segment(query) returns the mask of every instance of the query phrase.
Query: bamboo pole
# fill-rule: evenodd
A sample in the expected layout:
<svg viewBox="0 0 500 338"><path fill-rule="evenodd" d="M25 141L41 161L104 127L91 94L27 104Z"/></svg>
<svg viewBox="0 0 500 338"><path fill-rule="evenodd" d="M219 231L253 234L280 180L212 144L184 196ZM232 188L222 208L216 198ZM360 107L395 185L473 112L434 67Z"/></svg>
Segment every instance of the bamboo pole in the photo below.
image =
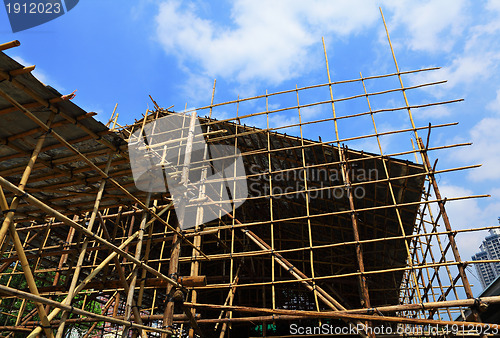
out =
<svg viewBox="0 0 500 338"><path fill-rule="evenodd" d="M18 40L14 40L9 42L1 44L0 45L0 51L6 50L15 47L20 46L20 42Z"/></svg>
<svg viewBox="0 0 500 338"><path fill-rule="evenodd" d="M313 244L312 229L311 224L309 202L310 204L310 198L308 186L308 177L307 172L305 169L304 172L303 177L304 189L306 192L305 197L306 219L307 221L309 248L312 248ZM309 249L309 260L311 272L312 284L314 298L315 300L316 310L320 311L318 299L318 293L316 287L315 277L314 260L314 254L312 249ZM301 145L301 150L302 166L305 168L306 166L306 158L304 146L304 142L302 124L302 118L300 108L298 108L299 125ZM296 92L297 106L300 107L299 94L296 84ZM274 251L274 244L271 250ZM273 309L276 307L274 305ZM273 280L274 283L274 277ZM274 294L273 297L274 300Z"/></svg>
<svg viewBox="0 0 500 338"><path fill-rule="evenodd" d="M232 287L229 291L225 301L223 305L229 305L231 306L233 304L234 296L236 292L236 288ZM241 261L236 271L236 274L233 280L232 279L232 284L235 285L238 283L239 278L239 274L242 263ZM224 338L226 331L226 330L228 326L226 322L224 322L222 326L219 338ZM232 318L232 311L228 311L226 314L225 318ZM224 313L224 310L222 310L218 318L221 319ZM214 327L214 331L217 331L219 321Z"/></svg>
<svg viewBox="0 0 500 338"><path fill-rule="evenodd" d="M65 305L70 305L73 299L76 294L75 291L78 281L84 260L87 253L87 247L89 243L88 238L85 238L78 258L77 265L73 274L71 283L69 288L68 295ZM100 205L101 201L103 197L106 180L101 180L94 204L94 207L89 221L86 229L90 232L93 232L94 225ZM59 327L57 331L56 338L62 338L63 334L64 334L65 322L68 316L68 312L63 312L61 321ZM114 154L110 153L107 160L105 171L106 176L109 171L113 155Z"/></svg>
<svg viewBox="0 0 500 338"><path fill-rule="evenodd" d="M273 219L274 221L273 198L273 192L274 192L272 180L273 172L272 160L270 152L271 148L271 136L269 131L266 132L267 146L268 178L270 195L269 200L269 209L270 229L271 251L274 252L275 248L274 230L274 226ZM271 258L271 279L272 283L271 287L272 301L272 308L275 309L276 307L276 292L274 283L275 279L275 260ZM266 92L266 111L270 110L269 109L269 99L267 89ZM267 129L270 129L269 115L270 114L266 114ZM306 203L307 211L309 211L308 206L307 196L306 198ZM314 292L315 299L317 304L317 299L316 292ZM307 182L306 177L303 181ZM299 120L300 118L300 109L299 111ZM312 259L311 262L311 267L313 267L312 264ZM313 276L314 278L314 271Z"/></svg>
<svg viewBox="0 0 500 338"><path fill-rule="evenodd" d="M12 222L9 226L10 233L20 260L23 271L31 293L36 296L39 295L37 286L27 259L24 253L23 247L14 225ZM49 320L46 313L44 308L40 302L35 302L36 307L41 321L44 332L49 338L54 336L49 324Z"/></svg>
<svg viewBox="0 0 500 338"><path fill-rule="evenodd" d="M358 243L360 239L358 225L358 218L354 201L354 197L351 184L350 177L349 178L348 160L346 156L346 147L340 148L339 146L339 159L344 163L341 165L342 175L348 194L349 206L352 212L351 215L351 223L354 237L355 245L356 256L360 275L359 276L359 290L361 303L361 307L370 308L371 306L368 288L365 274L365 268L363 256L363 250L361 244ZM365 322L366 327L370 328L372 326L371 322ZM369 332L367 336L374 337L374 334Z"/></svg>
<svg viewBox="0 0 500 338"><path fill-rule="evenodd" d="M177 232L180 231L180 225L183 224L186 201L182 200L180 204L177 208L178 212L176 212L177 218L178 219L176 231L177 231L173 238L173 244L170 261L169 262L169 270L168 272L171 277L178 274L178 263L181 243L177 236ZM189 126L188 137L184 154L184 160L180 184L186 186L189 180L190 165L192 148L197 117L196 112L192 112ZM169 285L166 292L168 296L167 303L164 314L164 321L163 325L168 328L172 327L174 310L173 293L175 290L172 285ZM196 248L197 251L200 251Z"/></svg>
<svg viewBox="0 0 500 338"><path fill-rule="evenodd" d="M228 306L209 304L189 303L185 303L185 306L210 309L223 309L244 312L252 312L284 315L301 316L305 318L327 318L348 320L355 320L370 321L388 323L397 323L423 325L433 325L446 326L457 325L465 327L489 329L498 327L498 324L489 324L476 322L435 320L425 319L419 319L400 317L370 315L354 313L348 313L341 311L332 311L324 312L297 310L274 309L250 307L238 306Z"/></svg>
<svg viewBox="0 0 500 338"><path fill-rule="evenodd" d="M233 203L232 213L233 217L231 220L231 225L233 226L231 229L230 259L230 273L229 278L231 282L232 280L234 285L238 280L233 276L234 266L234 260L233 255L235 251L235 231L234 227L236 215L236 208L234 200ZM236 155L238 151L238 139L237 135L239 130L238 125L235 125L234 154ZM233 177L236 179L233 182L233 191L236 191L236 181L237 169L235 165L233 173ZM228 325L221 327L221 333L219 337L222 338L224 337ZM233 300L236 289L232 288L231 296L229 300L231 306ZM236 278L239 274L240 268L244 261L241 261L236 271ZM238 118L239 112L239 101L236 108L236 115ZM233 313L230 311L226 315L226 317L232 318ZM229 324L229 328L232 329L232 328ZM215 330L218 329L216 325Z"/></svg>
<svg viewBox="0 0 500 338"><path fill-rule="evenodd" d="M24 190L35 163L37 159L46 137L48 133L43 133L38 140L32 153L28 163L26 166L20 181L18 188L22 193ZM13 219L15 211L19 204L20 200L19 196L16 196L12 199L10 207L5 210L9 210L3 221L0 230L0 242L2 242ZM49 129L55 117L55 113L52 113L49 118L47 124ZM2 196L3 204L7 203L6 202L5 197L2 190Z"/></svg>
<svg viewBox="0 0 500 338"><path fill-rule="evenodd" d="M206 166L201 170L200 180L201 186L199 186L199 190L198 199L204 199L206 189L205 184L208 174L208 167ZM192 250L191 256L193 260L191 264L190 275L193 276L198 276L200 269L200 263L198 259L198 251ZM197 206L196 223L194 231L197 233L200 229L199 224L202 224L204 210L202 206L198 207ZM192 243L199 249L201 249L201 245L202 239L201 235L196 234ZM205 141L203 160L206 161L209 155L208 152L208 142ZM197 290L193 289L191 292L191 302L197 302ZM213 104L214 100L216 85L216 79L214 79L211 100L211 104ZM194 334L195 328L191 327L188 333L189 338L193 338ZM187 311L191 311L191 315L194 316L196 315L196 309L187 309ZM204 134L206 135L208 141L208 135L210 132L210 126L208 126ZM212 111L211 109L208 116L211 117ZM193 318L194 323L196 323L195 319Z"/></svg>
<svg viewBox="0 0 500 338"><path fill-rule="evenodd" d="M135 308L134 315L137 319L139 315L139 311L142 307L144 293L145 289L144 288L146 283L147 271L142 268L140 281L140 286ZM151 240L153 232L154 227L150 226L149 229L145 252L143 260L147 264L149 261L149 257L151 250ZM134 330L133 338L137 338L137 334ZM121 268L116 262L115 263L117 269ZM157 207L157 201L154 201L154 206ZM101 224L104 224L105 220L102 220ZM137 315L136 313L137 310Z"/></svg>
<svg viewBox="0 0 500 338"><path fill-rule="evenodd" d="M12 76L16 76L32 72L35 68L35 65L31 65L33 66L24 67L17 69L9 71L9 74Z"/></svg>
<svg viewBox="0 0 500 338"><path fill-rule="evenodd" d="M131 316L132 312L133 299L137 280L138 269L139 265L136 264L133 271L129 287L129 291L127 297L125 309L125 320L129 320ZM142 250L142 246L144 235L145 226L147 221L147 212L143 212L139 230L138 242L136 246L135 257L139 262ZM122 337L124 338L128 336L128 326L123 329ZM151 195L151 193L148 193L145 204L149 206ZM146 334L142 329L141 334L142 338L147 338ZM136 318L140 320L140 316Z"/></svg>
<svg viewBox="0 0 500 338"><path fill-rule="evenodd" d="M13 219L15 211L19 205L20 200L19 196L15 196L12 200L9 209L3 211L8 211L0 229L0 242L4 241L7 230L9 230L23 271L30 290L34 295L38 295L38 289L21 242L19 236L13 223ZM17 188L22 193L23 193L35 162L39 155L47 134L48 133L43 133L38 140ZM35 303L40 319L44 327L45 334L49 337L53 337L53 333L51 329L47 327L48 322L47 315L42 305L38 303ZM52 113L47 121L47 125L50 127L56 114ZM2 190L1 198L2 200L2 207L5 207L6 203L5 197Z"/></svg>
<svg viewBox="0 0 500 338"><path fill-rule="evenodd" d="M114 255L113 259L115 266L117 272L124 291L127 294L129 294L131 289L124 274L124 271L117 257ZM132 309L134 316L135 321L142 326L143 324L138 308L132 298ZM103 234L106 239L111 240L111 237L108 232L106 228L105 221L103 220L100 212L98 212L98 216L99 222L103 231ZM115 298L116 303L113 314L113 317L116 317L116 313L118 308L119 302L119 297ZM130 231L133 229L134 219L133 216L130 222ZM126 320L130 320L130 317L125 314L124 319ZM141 330L141 335L144 336L145 334L144 330ZM128 245L124 250L128 251ZM109 301L110 303L112 300L112 296ZM152 227L149 228L152 229Z"/></svg>
<svg viewBox="0 0 500 338"><path fill-rule="evenodd" d="M399 74L404 74L402 75L417 73L421 72L432 71L441 69L441 67L430 67L414 70L405 71L397 73L392 73L380 75L369 76L362 79L367 80L377 79L395 76ZM197 108L196 110L200 111L212 108L239 103L252 100L256 100L261 98L265 98L265 95L256 95L256 96L245 98L240 98L237 100L228 101L221 103L214 104ZM351 83L360 81L360 79L356 78L354 79L344 80L320 84L307 86L298 88L299 91L330 86L335 85ZM277 92L269 94L269 96L273 96L296 92L294 91L297 89L291 89L289 90L277 91ZM222 119L218 121L220 122L232 121L235 118L230 118L228 119ZM240 119L246 118L247 114L243 116L240 116ZM192 112L194 110L187 110L186 113Z"/></svg>

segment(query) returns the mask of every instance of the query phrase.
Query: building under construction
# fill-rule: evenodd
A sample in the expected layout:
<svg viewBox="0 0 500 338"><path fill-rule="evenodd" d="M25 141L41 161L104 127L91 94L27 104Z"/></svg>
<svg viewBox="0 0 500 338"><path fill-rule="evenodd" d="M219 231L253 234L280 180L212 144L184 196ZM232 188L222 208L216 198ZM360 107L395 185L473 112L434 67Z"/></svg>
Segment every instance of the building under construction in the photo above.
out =
<svg viewBox="0 0 500 338"><path fill-rule="evenodd" d="M419 126L413 121L412 112L421 108L454 103L461 99L412 105L406 95L411 90L440 84L445 81L404 86L405 75L433 71L437 68L400 71L395 57L395 72L335 82L331 80L325 48L328 82L224 103L212 103L195 111L173 112L157 104L133 124L121 126L114 112L106 126L71 101L72 95L64 95L38 81L30 72L35 68L22 65L0 52L0 203L3 215L0 231L0 337L121 337L205 336L213 337L282 336L292 334L290 325L300 334L337 333L345 328L356 327L356 335L373 337L377 333L421 335L434 333L495 334L495 327L481 322L480 314L491 304L500 302L500 297L474 298L466 269L471 262L462 260L454 237L483 229L455 229L446 212L446 202L486 196L442 197L434 175L477 167L436 169L433 151L467 145L463 144L428 145L432 128L451 128L455 123ZM165 188L143 189L136 179L132 149L143 151L152 171L173 165L160 179ZM378 116L390 114L406 117L409 128L379 131L375 122ZM405 104L373 109L371 101L384 94L399 95ZM383 138L394 134L408 139L397 153L385 153ZM244 174L229 171L222 165L224 175L208 175L227 161L241 160ZM183 123L175 130L154 129L158 121L173 116ZM344 126L361 122L373 132L345 136ZM367 91L384 79L395 79L400 86L378 91ZM316 120L303 112L315 107L328 110L329 116ZM330 139L312 139L310 129L330 128ZM335 109L354 100L364 100L364 108L350 111ZM351 96L336 96L339 87L356 85L360 92ZM270 121L280 112L292 117L286 125L274 126ZM361 140L373 144L377 151L367 152L352 146ZM176 200L168 176L187 192ZM327 98L301 101L301 97L320 91L327 94ZM254 102L264 102L265 109L249 111L242 106ZM213 117L218 108L231 113L233 117L219 120ZM268 102L284 96L291 103L277 107ZM194 147L201 151L200 162L186 155ZM177 163L165 160L168 152L178 152ZM2 51L20 45L16 41L0 45ZM140 138L150 133L140 148L131 148ZM236 150L232 153L217 153L217 146ZM200 125L200 133L194 136L194 121Z"/></svg>

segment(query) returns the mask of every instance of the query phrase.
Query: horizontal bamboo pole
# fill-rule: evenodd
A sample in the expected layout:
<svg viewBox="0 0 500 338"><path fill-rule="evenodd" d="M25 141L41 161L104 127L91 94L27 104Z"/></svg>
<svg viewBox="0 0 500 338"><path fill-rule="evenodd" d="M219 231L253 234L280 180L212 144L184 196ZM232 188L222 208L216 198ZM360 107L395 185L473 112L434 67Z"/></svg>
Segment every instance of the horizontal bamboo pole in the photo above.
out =
<svg viewBox="0 0 500 338"><path fill-rule="evenodd" d="M349 313L371 313L376 312L387 313L403 311L417 311L424 310L445 308L456 307L469 307L481 304L496 304L500 303L500 296L492 296L488 297L481 297L473 299L454 300L409 304L373 307L369 309L353 309L344 311L342 312Z"/></svg>
<svg viewBox="0 0 500 338"><path fill-rule="evenodd" d="M374 275L394 272L427 269L445 266L464 265L474 264L479 261L462 261L458 262L452 261L437 263L432 263L416 265L410 267L406 266L366 271L362 275ZM197 287L194 289L218 289L236 287L238 288L264 286L269 285L287 284L301 282L309 282L313 280L312 278L300 278L302 279L284 280L269 282L257 282L245 284L232 285L231 283L217 284L212 284L202 287ZM313 279L316 281L321 281L338 279L350 277L360 276L361 272L352 272L350 273L345 273L333 275L317 276ZM491 262L499 262L495 260Z"/></svg>
<svg viewBox="0 0 500 338"><path fill-rule="evenodd" d="M437 325L441 326L452 325L457 325L474 328L487 328L498 327L498 324L492 324L461 321L453 321L411 318L359 314L357 313L347 313L344 311L328 311L322 312L298 310L272 309L252 307L219 305L210 304L188 303L183 303L188 307L207 309L221 310L221 309L239 312L263 313L283 315L302 316L305 318L313 318L318 319L323 318L327 318L347 320L355 320L370 321L392 323L412 324L421 325Z"/></svg>
<svg viewBox="0 0 500 338"><path fill-rule="evenodd" d="M243 152L241 156L246 156L260 154L267 154L269 150L271 153L280 152L287 150L299 149L318 146L333 146L340 142L344 142L398 133L402 133L415 130L412 128L385 132L381 132L374 134L369 134L352 137L336 140L322 142L307 140L304 146L298 143L294 146L280 147L276 149L271 149L263 148L257 151ZM240 138L246 135L259 134L265 134L266 132L298 126L299 124L292 124L281 127L262 129L253 127L237 126L239 128L245 128L250 130L242 133L237 133L222 137L209 139L210 143L234 138ZM408 106L401 106L401 107L376 110L343 116L307 122L302 122L300 125L305 125L315 123L338 120L384 112L390 112L398 110L407 110ZM412 106L409 108L422 108L437 105L453 103L462 101L462 99L446 101L421 105ZM385 158L405 154L407 153L401 153L381 155L372 155L363 153L364 157L362 160L370 158L383 157ZM300 137L289 135L280 135L282 139L301 141ZM447 123L445 124L433 125L429 128L437 128L457 125L459 123ZM429 126L415 128L418 130L428 130ZM290 109L305 108L309 105L293 107ZM361 154L362 152L350 149L349 151ZM350 162L356 161L361 159L351 159ZM419 150L415 150L408 153L415 152L419 152ZM234 155L222 158L232 158ZM393 159L395 162L400 160ZM328 101L324 101L323 103L328 103ZM216 123L222 123L220 120ZM266 114L266 111L261 114Z"/></svg>
<svg viewBox="0 0 500 338"><path fill-rule="evenodd" d="M232 323L257 322L269 322L279 320L297 320L304 319L304 316L282 315L275 314L270 316L261 316L239 317L236 318L232 317L228 317L213 319L201 319L197 321L199 324L203 324ZM187 321L183 321L184 323L188 323Z"/></svg>
<svg viewBox="0 0 500 338"><path fill-rule="evenodd" d="M9 71L9 74L12 76L17 76L23 74L29 73L33 71L35 69L35 65L33 65L31 66L25 67Z"/></svg>
<svg viewBox="0 0 500 338"><path fill-rule="evenodd" d="M38 225L31 225L26 227L22 227L20 226L16 228L18 232L20 231L24 231L37 230L42 228L50 224L52 228L56 227L63 226L66 224L63 222L51 222L47 223ZM124 211L120 213L123 217L142 213L144 211L141 209L135 208L135 209ZM113 214L105 215L102 216L104 220L115 218L119 214L117 213ZM156 207L157 210L162 210L165 206L166 205L162 206ZM150 207L151 210L155 209L155 207ZM84 219L86 220L91 219L88 217Z"/></svg>
<svg viewBox="0 0 500 338"><path fill-rule="evenodd" d="M483 297L475 299L455 300L451 301L431 302L416 304L409 304L388 306L384 306L369 308L365 308L345 310L336 312L337 313L347 313L345 314L354 313L364 314L375 313L387 313L403 311L414 311L456 307L470 307L479 304L485 304L487 305L500 303L500 296L494 296L490 297ZM228 319L204 319L197 321L200 323L237 322L256 321L291 320L304 318L300 316L282 315L272 315L274 316L262 317L247 317Z"/></svg>
<svg viewBox="0 0 500 338"><path fill-rule="evenodd" d="M216 205L221 203L240 202L263 199L272 197L276 199L283 197L312 192L326 191L334 189L344 189L346 185L340 184L336 185L331 185L324 187L303 189L301 190L292 190L279 193L265 194L257 196L243 198L237 199L237 198L225 200L220 200L209 202L203 202L202 206L211 205ZM420 173L404 175L378 179L371 179L359 182L351 183L352 187L364 187L368 185L379 183L384 183L406 179L420 177L429 175L425 172L420 172ZM274 171L269 173L259 173L251 175L218 179L210 179L205 181L206 184L211 183L221 183L229 179L233 181L246 179L259 176L276 174ZM458 167L434 171L433 174L445 173L476 168L482 167L480 165L472 165L468 166ZM194 183L188 184L188 186L196 188L196 182ZM306 167L305 169L310 169L310 167ZM296 167L294 170L298 170Z"/></svg>
<svg viewBox="0 0 500 338"><path fill-rule="evenodd" d="M15 47L20 46L20 42L18 40L14 40L9 42L1 44L0 45L0 51L6 50Z"/></svg>
<svg viewBox="0 0 500 338"><path fill-rule="evenodd" d="M32 330L33 329L29 327L17 326L0 326L0 332L17 332L15 331L24 332L28 332Z"/></svg>
<svg viewBox="0 0 500 338"><path fill-rule="evenodd" d="M292 93L298 91L302 91L308 89L319 88L333 85L344 84L348 83L359 82L363 80L369 80L382 78L396 76L400 74L404 75L409 74L428 71L439 70L441 67L430 67L420 69L388 74L378 75L346 80L338 81L327 83L303 87L266 94L245 98L239 98L239 99L222 103L213 104L185 111L185 113L189 113L195 110L199 111L214 108L220 106L228 105L257 99L261 98L270 97L283 94ZM236 120L236 118L220 120L220 122L224 122L229 121Z"/></svg>
<svg viewBox="0 0 500 338"><path fill-rule="evenodd" d="M491 195L484 194L486 195L476 195L459 197L449 198L441 200L435 200L412 202L402 203L396 204L362 208L354 210L357 212L362 212L387 209L398 208L409 206L427 204L431 204L436 203L440 201L454 201L477 198L482 198L491 197ZM350 214L352 210L343 210L345 211L340 211L316 214L312 214L308 216L300 216L277 219L273 219L273 223L289 222L293 221L317 218L328 216L345 215ZM244 224L226 225L221 225L214 228L221 230L245 227L259 225L269 224L272 222L271 221L265 221L249 222ZM200 231L200 234L208 230L212 230L212 227L205 227L206 230Z"/></svg>
<svg viewBox="0 0 500 338"><path fill-rule="evenodd" d="M85 317L80 318L71 318L66 320L66 323L77 323L88 322L90 323L103 321L101 319L97 318ZM155 321L163 319L163 315L140 315L142 322L148 322ZM181 321L187 321L188 319L185 314L174 314L174 320ZM31 327L35 327L39 325L39 321L29 321L22 325ZM49 323L54 326L59 324L61 320L53 320ZM125 316L117 316L112 318L123 320ZM196 314L197 319L201 317L200 314Z"/></svg>

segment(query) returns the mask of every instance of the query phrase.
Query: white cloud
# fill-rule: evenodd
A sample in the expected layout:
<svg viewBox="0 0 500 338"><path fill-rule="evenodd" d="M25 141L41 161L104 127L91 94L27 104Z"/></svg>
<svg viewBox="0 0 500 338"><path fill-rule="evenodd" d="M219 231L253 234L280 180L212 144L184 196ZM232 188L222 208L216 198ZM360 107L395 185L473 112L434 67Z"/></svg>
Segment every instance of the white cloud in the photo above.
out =
<svg viewBox="0 0 500 338"><path fill-rule="evenodd" d="M405 40L410 50L420 50L429 53L445 52L440 59L440 64L443 68L436 71L418 73L410 77L410 83L414 84L447 80L447 84L422 88L427 92L438 98L442 98L452 90L465 88L468 92L475 87L482 81L489 79L498 72L498 63L500 59L500 48L498 48L498 33L500 29L500 12L481 12L481 21L472 21L474 16L471 12L473 9L479 11L485 10L477 6L473 8L472 2L463 0L459 1L445 0L441 1L413 2L409 5L407 1L399 2L390 1L394 8L394 13L392 17L395 22L394 28L398 28L404 31L402 40Z"/></svg>
<svg viewBox="0 0 500 338"><path fill-rule="evenodd" d="M487 9L500 12L500 2L497 0L488 0L486 5Z"/></svg>
<svg viewBox="0 0 500 338"><path fill-rule="evenodd" d="M477 85L478 81L483 81L492 77L497 69L497 63L500 59L500 51L489 51L485 52L473 52L461 54L455 54L453 59L449 64L438 70L418 73L414 74L409 77L410 84L414 85L442 81L447 79L447 83L437 86L431 86L423 87L422 90L433 95L437 98L442 98L452 90L460 86L469 86L466 88Z"/></svg>
<svg viewBox="0 0 500 338"><path fill-rule="evenodd" d="M500 106L500 90L499 88L496 92L496 98L488 104L487 105L486 107L490 110L495 111L499 110Z"/></svg>
<svg viewBox="0 0 500 338"><path fill-rule="evenodd" d="M469 178L474 181L482 181L500 178L500 172L498 168L500 168L500 147L497 146L500 144L500 118L489 117L483 119L471 129L470 134L473 144L468 150L459 150L458 155L461 156L463 162L482 163L482 167L470 173Z"/></svg>
<svg viewBox="0 0 500 338"><path fill-rule="evenodd" d="M386 7L393 12L391 19L388 24L391 31L402 30L406 33L404 41L407 48L413 50L431 52L446 51L450 51L457 41L457 39L462 33L467 21L466 12L466 0L413 1L389 0L382 3Z"/></svg>
<svg viewBox="0 0 500 338"><path fill-rule="evenodd" d="M210 103L213 89L213 79L207 76L200 74L195 74L187 69L186 74L186 81L179 84L179 86L183 93L183 99L189 104L195 104L199 102ZM180 110L181 107L176 107L176 110ZM182 109L185 107L182 105Z"/></svg>
<svg viewBox="0 0 500 338"><path fill-rule="evenodd" d="M310 47L315 44L319 47L321 35L334 34L342 36L361 31L378 19L378 12L374 4L368 4L363 1L317 1L313 2L295 1L278 1L268 2L245 0L238 0L233 3L231 11L231 25L223 25L201 17L193 6L184 6L175 1L161 2L156 18L158 39L167 53L177 55L181 63L194 62L200 66L199 72L214 77L223 77L240 82L247 82L253 80L263 80L272 84L277 84L301 73L313 64L314 55L322 55L312 53Z"/></svg>
<svg viewBox="0 0 500 338"><path fill-rule="evenodd" d="M491 183L498 184L498 179L500 179L500 149L499 145L500 143L500 89L496 91L496 97L484 106L489 110L492 111L492 115L483 118L472 127L469 132L468 139L472 141L473 145L464 149L459 149L453 152L454 158L460 162L464 163L483 164L481 167L470 172L468 178L474 182L486 182L491 181Z"/></svg>
<svg viewBox="0 0 500 338"><path fill-rule="evenodd" d="M419 110L413 110L417 112L413 114L415 118L428 121L431 118L435 119L436 118L448 117L452 114L450 110L447 106L443 105L437 105L439 106L434 106L423 108L417 109Z"/></svg>
<svg viewBox="0 0 500 338"><path fill-rule="evenodd" d="M279 127L289 126L293 124L297 124L299 121L298 122L298 117L297 115L277 114L271 114L269 118L270 127L273 128L281 128Z"/></svg>
<svg viewBox="0 0 500 338"><path fill-rule="evenodd" d="M463 199L465 200L450 201L444 204L451 223L452 229L462 229L483 227L490 225L491 215L486 215L478 203L478 199ZM463 260L469 260L472 255L477 252L482 240L484 237L484 232L468 232L457 235L457 242ZM441 195L448 198L469 196L475 194L469 189L444 182L439 185ZM437 215L437 210L434 210L435 216Z"/></svg>
<svg viewBox="0 0 500 338"><path fill-rule="evenodd" d="M477 222L481 222L480 214L480 209L476 199L465 199L463 200L459 200L447 202L445 206L453 224L453 228L458 229L477 227L481 225ZM462 186L454 185L448 182L439 183L439 187L442 197L453 198L474 195L473 191Z"/></svg>

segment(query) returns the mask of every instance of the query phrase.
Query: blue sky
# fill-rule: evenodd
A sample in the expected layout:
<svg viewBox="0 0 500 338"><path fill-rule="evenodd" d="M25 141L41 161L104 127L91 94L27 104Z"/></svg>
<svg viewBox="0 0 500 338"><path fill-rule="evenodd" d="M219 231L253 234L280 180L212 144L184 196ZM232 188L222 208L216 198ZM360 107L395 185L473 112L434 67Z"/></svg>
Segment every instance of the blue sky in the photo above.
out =
<svg viewBox="0 0 500 338"><path fill-rule="evenodd" d="M446 84L407 93L411 104L465 98L465 102L414 111L417 126L459 121L459 126L432 131L431 146L473 141L474 146L431 153L431 159L439 158L438 170L482 162L483 168L438 176L443 194L449 197L480 194L492 194L488 199L449 202L447 206L455 228L476 227L496 225L500 207L500 80L500 1L445 0L441 1L276 1L270 2L245 0L227 1L135 1L83 0L66 15L40 26L15 34L11 32L5 11L0 9L0 33L2 42L18 39L23 44L7 53L25 65L36 64L35 76L65 94L78 90L74 102L89 111L96 111L101 121L106 122L117 102L120 124L131 123L151 106L150 95L163 107L174 105L178 109L209 105L214 77L217 81L215 102L220 102L286 89L327 82L321 37L325 38L333 81L357 78L361 71L364 76L395 72L378 7L383 8L401 71L439 65L443 69L403 78L407 85L431 81L449 80ZM458 236L464 260L475 253L485 232ZM406 127L406 120L395 114L378 119L377 124L382 131ZM373 108L401 104L401 95L373 99ZM296 121L296 112L278 114L270 121L273 127ZM332 128L304 130L309 138L333 139ZM371 91L398 86L394 80L366 84ZM388 153L398 150L398 139L386 137L384 146ZM343 137L360 132L360 125L341 125ZM359 89L346 86L333 93L337 97L359 93ZM338 105L339 112L355 111L364 101ZM332 111L312 110L303 114L312 119L326 117ZM216 117L234 117L234 106L214 111ZM246 113L265 108L265 101L239 108ZM373 151L373 142L356 142L349 146ZM320 94L303 95L301 102L320 98ZM270 101L270 107L282 107L288 103ZM406 143L411 134L405 134ZM264 121L255 119L257 125Z"/></svg>

